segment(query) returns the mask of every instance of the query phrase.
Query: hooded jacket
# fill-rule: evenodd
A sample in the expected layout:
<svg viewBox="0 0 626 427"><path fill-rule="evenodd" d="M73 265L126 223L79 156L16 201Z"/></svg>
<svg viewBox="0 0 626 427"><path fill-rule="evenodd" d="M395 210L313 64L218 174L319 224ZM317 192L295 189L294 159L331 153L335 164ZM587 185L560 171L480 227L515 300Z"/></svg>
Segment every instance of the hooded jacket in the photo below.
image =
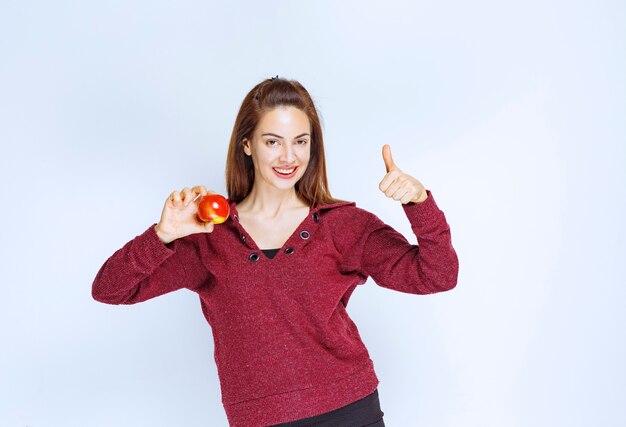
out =
<svg viewBox="0 0 626 427"><path fill-rule="evenodd" d="M373 214L350 201L314 206L273 258L268 258L239 223L235 201L228 199L231 210L226 222L216 225L211 233L195 233L165 244L157 236L154 223L115 252L98 271L92 286L92 296L97 301L110 304L135 304L185 287L198 294L203 313L213 332L214 348L223 404L230 425L238 427L259 427L287 422L317 415L345 406L372 393L379 384L372 361L356 327L346 310L351 293L371 277L378 286L409 294L430 294L450 290L457 285L458 259L451 242L450 229L444 214L438 207L431 193L428 189L424 202L401 204L419 244L410 244L404 236Z"/></svg>

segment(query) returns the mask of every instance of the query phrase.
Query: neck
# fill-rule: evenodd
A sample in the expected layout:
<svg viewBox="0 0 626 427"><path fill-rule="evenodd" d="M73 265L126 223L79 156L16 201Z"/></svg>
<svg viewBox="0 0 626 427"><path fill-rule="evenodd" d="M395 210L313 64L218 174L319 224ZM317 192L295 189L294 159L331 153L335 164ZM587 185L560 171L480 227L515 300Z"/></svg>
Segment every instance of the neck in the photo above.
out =
<svg viewBox="0 0 626 427"><path fill-rule="evenodd" d="M248 212L268 218L277 217L283 212L307 206L306 202L302 200L293 187L287 190L282 190L274 187L258 190L256 182L250 193L238 204L237 208L239 212Z"/></svg>

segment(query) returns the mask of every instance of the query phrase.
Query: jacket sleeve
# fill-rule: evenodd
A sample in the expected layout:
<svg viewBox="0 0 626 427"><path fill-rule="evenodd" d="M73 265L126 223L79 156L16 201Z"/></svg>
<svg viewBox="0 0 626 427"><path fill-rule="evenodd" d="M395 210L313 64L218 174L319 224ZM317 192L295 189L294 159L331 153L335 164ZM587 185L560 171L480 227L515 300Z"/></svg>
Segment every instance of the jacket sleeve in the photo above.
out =
<svg viewBox="0 0 626 427"><path fill-rule="evenodd" d="M183 288L195 290L207 279L209 274L201 259L192 235L177 239L165 245L159 238L155 231L156 223L151 225L148 229L128 242L114 253L102 266L98 272L92 285L92 297L97 301L109 304L135 304Z"/></svg>
<svg viewBox="0 0 626 427"><path fill-rule="evenodd" d="M456 286L458 273L458 258L451 242L450 228L443 212L438 208L430 191L426 189L428 197L421 203L410 202L402 206L410 222L412 230L417 239L418 245L412 244L400 233L374 215L369 220L365 231L366 235L361 257L361 269L367 276L371 276L377 285L401 292L413 294L429 294L451 290Z"/></svg>

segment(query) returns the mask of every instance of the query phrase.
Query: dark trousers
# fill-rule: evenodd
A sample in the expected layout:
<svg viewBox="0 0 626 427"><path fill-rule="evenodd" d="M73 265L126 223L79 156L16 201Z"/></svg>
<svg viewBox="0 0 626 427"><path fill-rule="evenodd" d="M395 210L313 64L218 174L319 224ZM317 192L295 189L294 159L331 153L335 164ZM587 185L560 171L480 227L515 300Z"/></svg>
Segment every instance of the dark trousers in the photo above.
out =
<svg viewBox="0 0 626 427"><path fill-rule="evenodd" d="M383 418L384 413L380 408L378 393L377 389L369 395L355 402L340 408L323 414L291 422L275 425L270 427L385 427Z"/></svg>

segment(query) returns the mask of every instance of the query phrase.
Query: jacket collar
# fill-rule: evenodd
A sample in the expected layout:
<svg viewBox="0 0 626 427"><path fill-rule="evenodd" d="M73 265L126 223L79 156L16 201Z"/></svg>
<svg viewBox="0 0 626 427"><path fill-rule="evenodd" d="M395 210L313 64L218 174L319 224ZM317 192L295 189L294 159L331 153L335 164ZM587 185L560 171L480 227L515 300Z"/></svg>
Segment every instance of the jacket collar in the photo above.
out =
<svg viewBox="0 0 626 427"><path fill-rule="evenodd" d="M295 253L299 253L301 249L312 241L311 237L314 237L324 214L322 211L326 211L343 206L356 205L357 202L345 201L313 207L310 208L309 215L302 221L298 227L285 243L283 247L286 256L291 256ZM231 230L235 230L239 238L242 245L247 249L246 256L248 260L254 262L260 259L266 260L266 257L261 257L261 251L252 238L239 222L238 213L236 209L236 201L227 198L230 208L230 212L227 224ZM275 256L281 258L283 254Z"/></svg>

